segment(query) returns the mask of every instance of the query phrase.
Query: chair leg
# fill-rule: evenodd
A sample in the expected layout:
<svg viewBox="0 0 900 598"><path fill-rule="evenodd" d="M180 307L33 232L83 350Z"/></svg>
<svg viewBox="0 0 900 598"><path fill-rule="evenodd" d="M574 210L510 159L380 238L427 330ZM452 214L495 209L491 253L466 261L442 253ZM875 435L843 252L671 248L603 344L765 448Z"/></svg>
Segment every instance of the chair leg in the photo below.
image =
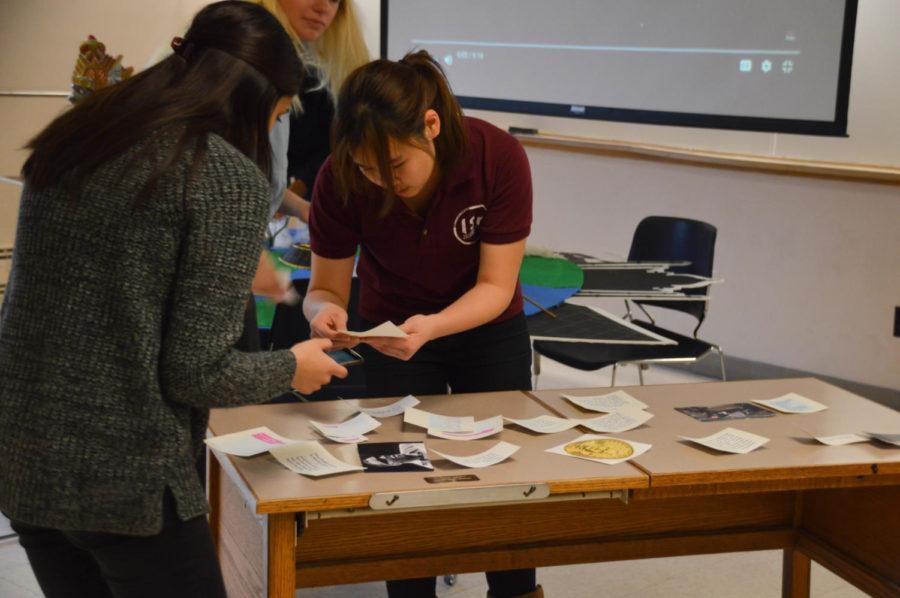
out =
<svg viewBox="0 0 900 598"><path fill-rule="evenodd" d="M615 386L616 375L617 371L617 364L613 364L610 387L611 386Z"/></svg>
<svg viewBox="0 0 900 598"><path fill-rule="evenodd" d="M723 382L726 381L726 374L724 357L724 353L720 347L716 346L715 348L719 355L720 362L721 376Z"/></svg>
<svg viewBox="0 0 900 598"><path fill-rule="evenodd" d="M639 380L639 384L642 386L644 385L643 372L645 368L644 364L638 363L637 364Z"/></svg>
<svg viewBox="0 0 900 598"><path fill-rule="evenodd" d="M540 374L541 366L541 355L536 351L532 348L533 366L533 375L534 381L533 386L536 391L538 384L538 378Z"/></svg>

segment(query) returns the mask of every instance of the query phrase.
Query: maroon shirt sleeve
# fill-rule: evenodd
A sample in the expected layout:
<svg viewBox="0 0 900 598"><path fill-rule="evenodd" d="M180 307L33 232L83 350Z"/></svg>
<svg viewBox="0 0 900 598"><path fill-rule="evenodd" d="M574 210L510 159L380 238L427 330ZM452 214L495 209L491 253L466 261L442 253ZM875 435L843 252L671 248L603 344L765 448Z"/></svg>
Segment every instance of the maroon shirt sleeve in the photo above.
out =
<svg viewBox="0 0 900 598"><path fill-rule="evenodd" d="M497 130L496 135L485 148L485 160L492 171L489 175L492 180L491 199L480 227L480 241L491 244L508 244L527 238L530 233L532 218L532 181L530 167L525 150L517 140L505 132Z"/></svg>
<svg viewBox="0 0 900 598"><path fill-rule="evenodd" d="M309 222L311 251L320 256L331 259L341 259L354 256L359 242L360 232L359 219L353 208L352 199L345 206L335 189L331 157L323 165L316 180L312 196Z"/></svg>

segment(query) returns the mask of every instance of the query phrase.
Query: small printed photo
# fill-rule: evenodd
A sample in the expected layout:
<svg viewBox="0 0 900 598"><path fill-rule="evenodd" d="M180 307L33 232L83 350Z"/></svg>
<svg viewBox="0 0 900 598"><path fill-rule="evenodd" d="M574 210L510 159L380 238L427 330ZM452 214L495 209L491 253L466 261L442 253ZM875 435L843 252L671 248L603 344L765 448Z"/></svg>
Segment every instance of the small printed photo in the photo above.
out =
<svg viewBox="0 0 900 598"><path fill-rule="evenodd" d="M411 443L365 443L357 445L361 462L366 472L427 471L433 471L433 467L427 456L425 445L421 442L413 442Z"/></svg>
<svg viewBox="0 0 900 598"><path fill-rule="evenodd" d="M735 403L706 407L701 406L681 407L677 407L676 410L689 416L699 421L706 422L771 417L777 415L771 411L750 403Z"/></svg>

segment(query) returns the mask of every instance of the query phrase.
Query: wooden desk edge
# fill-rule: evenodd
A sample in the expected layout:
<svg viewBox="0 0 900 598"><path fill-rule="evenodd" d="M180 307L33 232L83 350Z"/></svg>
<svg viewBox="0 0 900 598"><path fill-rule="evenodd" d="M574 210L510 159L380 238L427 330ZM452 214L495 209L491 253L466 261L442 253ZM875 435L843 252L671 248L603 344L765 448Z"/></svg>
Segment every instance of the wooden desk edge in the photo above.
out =
<svg viewBox="0 0 900 598"><path fill-rule="evenodd" d="M230 455L205 447L209 456L210 464L214 459L217 463L217 467L226 474L226 475L235 485L248 502L256 509L260 502L258 497L240 471L234 464ZM207 434L211 433L210 429Z"/></svg>
<svg viewBox="0 0 900 598"><path fill-rule="evenodd" d="M270 514L331 511L351 509L368 509L372 494L357 494L320 497L305 499L282 499L256 502L256 514ZM649 479L641 473L639 477L611 478L553 481L545 482L549 487L552 498L563 495L608 491L624 491L649 488ZM452 504L446 508L455 508Z"/></svg>

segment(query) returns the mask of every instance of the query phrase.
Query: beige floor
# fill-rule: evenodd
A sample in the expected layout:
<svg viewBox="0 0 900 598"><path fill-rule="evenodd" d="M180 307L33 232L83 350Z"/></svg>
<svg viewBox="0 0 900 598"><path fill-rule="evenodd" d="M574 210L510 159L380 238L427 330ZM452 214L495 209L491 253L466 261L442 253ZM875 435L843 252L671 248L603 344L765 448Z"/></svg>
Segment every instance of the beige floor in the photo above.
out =
<svg viewBox="0 0 900 598"><path fill-rule="evenodd" d="M657 559L547 568L539 569L538 578L549 598L597 598L603 596L622 598L690 598L708 596L744 598L778 598L781 594L781 551L762 551L756 552ZM21 548L14 539L0 541L0 598L29 598L41 595ZM604 386L609 383L609 373L584 373L544 359L538 388L562 388ZM812 578L812 597L817 598L852 598L866 595L814 563ZM377 598L386 596L382 582L297 591L298 598ZM452 588L438 582L438 596L452 598L480 598L486 595L484 576L479 574L460 575L457 582ZM645 383L679 383L705 380L668 368L653 368L645 373ZM617 382L624 385L638 383L634 368L626 368L619 373Z"/></svg>

